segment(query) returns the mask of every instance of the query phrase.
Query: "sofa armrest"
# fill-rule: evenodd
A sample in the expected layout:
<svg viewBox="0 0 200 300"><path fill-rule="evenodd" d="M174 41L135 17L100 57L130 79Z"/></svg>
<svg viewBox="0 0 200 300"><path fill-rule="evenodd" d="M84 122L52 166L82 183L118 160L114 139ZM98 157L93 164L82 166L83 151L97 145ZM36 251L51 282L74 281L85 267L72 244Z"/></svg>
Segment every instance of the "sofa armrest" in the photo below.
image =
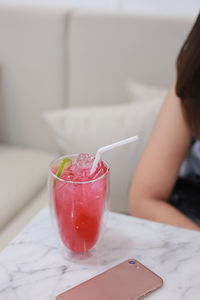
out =
<svg viewBox="0 0 200 300"><path fill-rule="evenodd" d="M20 212L22 210L33 201L37 194L43 189L47 182L48 166L51 160L55 158L55 154L50 153L42 151L36 151L36 150L14 147L2 146L1 144L0 151L1 179L0 186L0 204L1 208L0 213L0 231L4 229Z"/></svg>

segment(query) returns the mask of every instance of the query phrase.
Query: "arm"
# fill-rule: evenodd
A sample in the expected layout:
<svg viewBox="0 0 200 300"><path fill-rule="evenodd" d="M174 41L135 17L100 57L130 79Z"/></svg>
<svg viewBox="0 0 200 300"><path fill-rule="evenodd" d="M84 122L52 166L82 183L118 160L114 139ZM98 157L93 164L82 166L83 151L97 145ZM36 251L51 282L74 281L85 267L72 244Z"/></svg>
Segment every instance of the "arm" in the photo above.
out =
<svg viewBox="0 0 200 300"><path fill-rule="evenodd" d="M183 117L180 100L175 94L173 87L170 91L162 107L155 126L149 143L140 161L133 179L130 194L130 210L132 215L143 218L172 225L196 230L200 230L200 227L194 223L188 218L167 202L178 175L179 169L190 145L191 139L191 133Z"/></svg>

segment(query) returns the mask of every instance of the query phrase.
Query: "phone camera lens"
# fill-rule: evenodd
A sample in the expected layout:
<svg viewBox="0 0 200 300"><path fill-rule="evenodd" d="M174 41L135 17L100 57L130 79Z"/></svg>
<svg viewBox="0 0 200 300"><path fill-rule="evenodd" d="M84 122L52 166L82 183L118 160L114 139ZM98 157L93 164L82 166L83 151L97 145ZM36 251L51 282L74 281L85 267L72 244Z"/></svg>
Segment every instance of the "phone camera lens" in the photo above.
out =
<svg viewBox="0 0 200 300"><path fill-rule="evenodd" d="M129 264L135 264L135 261L131 260L130 262L129 260Z"/></svg>

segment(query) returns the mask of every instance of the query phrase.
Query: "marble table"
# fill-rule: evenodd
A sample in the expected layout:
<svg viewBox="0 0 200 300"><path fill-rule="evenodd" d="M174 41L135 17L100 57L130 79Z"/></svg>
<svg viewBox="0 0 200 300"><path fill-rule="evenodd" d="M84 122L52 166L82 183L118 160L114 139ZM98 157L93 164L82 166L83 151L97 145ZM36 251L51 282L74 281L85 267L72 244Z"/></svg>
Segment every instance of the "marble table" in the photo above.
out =
<svg viewBox="0 0 200 300"><path fill-rule="evenodd" d="M72 256L70 259L63 256L56 242L55 236L52 232L52 227L48 209L46 206L0 254L0 299L5 300L54 300L56 295L88 279L129 258L136 258L159 275L164 279L164 285L161 289L150 295L145 299L158 300L188 300L199 299L200 291L200 233L194 231L176 228L171 226L156 223L114 213L110 213L108 227L104 236L97 250L92 254L85 257Z"/></svg>

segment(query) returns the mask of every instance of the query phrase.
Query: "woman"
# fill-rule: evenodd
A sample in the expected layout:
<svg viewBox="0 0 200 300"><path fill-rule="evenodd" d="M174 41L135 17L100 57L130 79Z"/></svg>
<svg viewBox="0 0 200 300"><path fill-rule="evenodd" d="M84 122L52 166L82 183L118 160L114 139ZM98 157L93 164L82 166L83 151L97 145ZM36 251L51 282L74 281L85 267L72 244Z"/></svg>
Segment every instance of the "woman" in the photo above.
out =
<svg viewBox="0 0 200 300"><path fill-rule="evenodd" d="M130 206L131 214L135 216L190 229L196 230L200 230L200 204L200 183L195 183L193 179L198 179L200 175L200 13L179 54L177 61L177 78L176 82L169 92L167 97L162 107L148 145L140 161L132 182L130 193ZM194 195L190 195L192 191L189 186L196 188Z"/></svg>

